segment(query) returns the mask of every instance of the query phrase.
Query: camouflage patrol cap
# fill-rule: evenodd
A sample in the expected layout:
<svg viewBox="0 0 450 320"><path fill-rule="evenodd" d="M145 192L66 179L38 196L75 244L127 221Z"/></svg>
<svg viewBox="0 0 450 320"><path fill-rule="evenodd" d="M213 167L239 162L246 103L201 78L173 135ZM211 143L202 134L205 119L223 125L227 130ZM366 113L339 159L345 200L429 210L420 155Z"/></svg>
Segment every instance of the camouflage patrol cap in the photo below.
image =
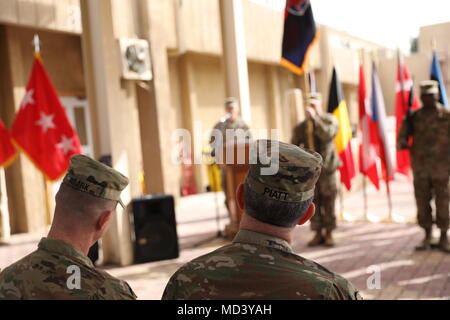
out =
<svg viewBox="0 0 450 320"><path fill-rule="evenodd" d="M120 199L121 191L129 184L129 179L114 169L88 157L83 155L75 155L71 157L69 170L64 178L63 182L74 188L78 191L85 192L97 197L117 201L124 207L124 205Z"/></svg>
<svg viewBox="0 0 450 320"><path fill-rule="evenodd" d="M253 161L257 164L250 164L246 182L249 188L255 192L269 199L274 200L288 202L302 202L311 199L314 194L315 185L320 175L323 162L322 157L318 153L300 148L294 145L272 140L257 140L257 146L261 142L267 146L267 153L270 160L270 164L262 164L259 160L260 156L258 154L258 161ZM278 164L278 170L275 174L269 175L264 175L261 169L270 167L274 163ZM276 143L278 146L278 158L276 155Z"/></svg>
<svg viewBox="0 0 450 320"><path fill-rule="evenodd" d="M428 80L420 82L420 87L421 95L433 94L437 94L439 93L438 82L434 80Z"/></svg>
<svg viewBox="0 0 450 320"><path fill-rule="evenodd" d="M228 108L234 108L238 106L238 101L237 99L233 97L230 97L225 100L225 107Z"/></svg>

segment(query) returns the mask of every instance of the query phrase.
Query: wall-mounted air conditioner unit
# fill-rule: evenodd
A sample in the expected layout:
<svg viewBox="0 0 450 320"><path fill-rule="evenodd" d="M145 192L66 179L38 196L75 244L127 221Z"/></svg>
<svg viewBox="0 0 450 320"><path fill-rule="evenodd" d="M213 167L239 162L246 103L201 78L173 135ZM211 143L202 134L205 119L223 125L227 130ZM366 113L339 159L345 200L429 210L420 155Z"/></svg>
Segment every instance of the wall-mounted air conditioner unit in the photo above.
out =
<svg viewBox="0 0 450 320"><path fill-rule="evenodd" d="M141 39L119 39L120 49L120 53L122 69L122 77L127 80L140 80L147 81L152 80L151 61L148 41Z"/></svg>

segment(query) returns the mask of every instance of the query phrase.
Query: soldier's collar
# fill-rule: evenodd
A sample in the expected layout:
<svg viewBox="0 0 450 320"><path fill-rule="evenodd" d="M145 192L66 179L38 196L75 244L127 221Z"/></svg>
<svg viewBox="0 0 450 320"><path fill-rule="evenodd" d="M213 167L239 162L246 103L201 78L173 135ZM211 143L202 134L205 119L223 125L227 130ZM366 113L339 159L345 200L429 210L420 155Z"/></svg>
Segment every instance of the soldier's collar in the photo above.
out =
<svg viewBox="0 0 450 320"><path fill-rule="evenodd" d="M61 240L49 239L44 237L40 241L37 248L47 251L51 253L55 253L61 255L80 260L85 264L91 267L94 267L92 261L84 254L76 249L71 245Z"/></svg>
<svg viewBox="0 0 450 320"><path fill-rule="evenodd" d="M280 238L261 233L248 230L244 230L240 229L233 240L233 243L244 243L253 244L276 249L290 253L294 253L293 252L292 248L288 242Z"/></svg>

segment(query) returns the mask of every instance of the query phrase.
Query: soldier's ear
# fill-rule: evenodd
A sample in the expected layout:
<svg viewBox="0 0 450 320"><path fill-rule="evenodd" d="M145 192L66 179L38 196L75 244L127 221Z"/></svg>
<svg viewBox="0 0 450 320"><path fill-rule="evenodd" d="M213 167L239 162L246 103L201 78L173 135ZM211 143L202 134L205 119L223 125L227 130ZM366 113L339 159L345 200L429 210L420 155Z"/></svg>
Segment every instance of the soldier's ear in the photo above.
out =
<svg viewBox="0 0 450 320"><path fill-rule="evenodd" d="M303 217L301 218L297 224L299 225L303 225L304 224L308 221L314 216L315 212L315 205L312 201L311 203Z"/></svg>
<svg viewBox="0 0 450 320"><path fill-rule="evenodd" d="M241 210L244 210L244 186L241 182L238 187L236 191L236 201L238 205Z"/></svg>
<svg viewBox="0 0 450 320"><path fill-rule="evenodd" d="M103 213L97 221L97 223L96 227L98 231L103 232L106 228L108 226L108 222L111 220L112 216L112 211L107 211Z"/></svg>

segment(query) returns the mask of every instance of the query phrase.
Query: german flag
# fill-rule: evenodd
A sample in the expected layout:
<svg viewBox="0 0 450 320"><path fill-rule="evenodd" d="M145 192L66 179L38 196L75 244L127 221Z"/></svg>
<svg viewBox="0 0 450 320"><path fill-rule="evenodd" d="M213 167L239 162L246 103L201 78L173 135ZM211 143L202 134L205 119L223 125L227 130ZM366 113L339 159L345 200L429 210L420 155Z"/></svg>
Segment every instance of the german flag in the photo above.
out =
<svg viewBox="0 0 450 320"><path fill-rule="evenodd" d="M310 2L309 0L286 0L284 31L282 47L282 53L281 64L290 70L299 75L303 74L306 70L308 57L312 47L319 37L319 34L316 27Z"/></svg>
<svg viewBox="0 0 450 320"><path fill-rule="evenodd" d="M335 140L337 151L343 164L340 168L341 181L349 191L351 188L351 181L355 176L355 169L351 145L352 134L350 124L347 106L344 98L338 76L335 68L333 67L332 77L329 94L328 107L328 112L333 114L339 120L339 130Z"/></svg>
<svg viewBox="0 0 450 320"><path fill-rule="evenodd" d="M11 137L7 129L1 120L0 121L0 168L2 167L6 167L13 162L17 155L16 151L11 142Z"/></svg>

